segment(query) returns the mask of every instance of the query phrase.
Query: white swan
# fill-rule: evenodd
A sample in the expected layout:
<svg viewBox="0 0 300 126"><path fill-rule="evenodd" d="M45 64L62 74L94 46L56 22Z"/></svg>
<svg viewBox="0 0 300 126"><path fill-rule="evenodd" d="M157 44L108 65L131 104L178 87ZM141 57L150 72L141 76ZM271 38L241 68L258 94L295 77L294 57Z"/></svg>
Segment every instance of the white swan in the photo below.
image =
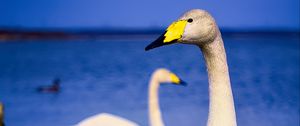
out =
<svg viewBox="0 0 300 126"><path fill-rule="evenodd" d="M161 83L170 83L178 85L186 85L186 83L173 73L165 69L157 69L152 75L151 80L149 84L148 98L149 114L149 125L152 126L164 126L164 124L161 117L161 114L159 106L159 97L158 90Z"/></svg>
<svg viewBox="0 0 300 126"><path fill-rule="evenodd" d="M78 123L76 126L138 126L137 124L131 121L118 116L106 113L102 113L95 115L87 118Z"/></svg>
<svg viewBox="0 0 300 126"><path fill-rule="evenodd" d="M149 50L157 47L174 43L194 44L200 48L204 56L207 68L209 80L209 111L207 125L210 126L236 126L236 119L234 103L231 87L228 69L225 51L222 38L219 29L214 20L209 13L203 10L195 9L189 11L185 13L175 22L170 25L164 34L145 48L145 50Z"/></svg>
<svg viewBox="0 0 300 126"><path fill-rule="evenodd" d="M149 104L149 120L150 126L164 126L163 122L161 118L161 115L159 107L158 94L159 85L162 83L172 83L178 85L186 85L186 83L173 73L163 68L155 70L152 75L149 84L149 90L148 94L149 100L148 106ZM137 126L139 125L131 121L118 116L106 113L101 113L85 119L77 124L77 126Z"/></svg>

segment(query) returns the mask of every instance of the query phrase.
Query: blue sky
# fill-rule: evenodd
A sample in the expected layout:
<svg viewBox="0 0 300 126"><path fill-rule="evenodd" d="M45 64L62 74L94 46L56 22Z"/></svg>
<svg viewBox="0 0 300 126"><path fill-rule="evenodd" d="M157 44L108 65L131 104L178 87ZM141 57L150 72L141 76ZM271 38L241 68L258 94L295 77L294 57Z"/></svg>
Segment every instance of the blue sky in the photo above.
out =
<svg viewBox="0 0 300 126"><path fill-rule="evenodd" d="M138 28L165 27L187 10L197 8L208 10L215 18L220 27L234 29L246 29L250 28L255 29L295 29L299 30L299 0L217 0L0 0L0 27L13 27L46 28L88 28L111 27Z"/></svg>

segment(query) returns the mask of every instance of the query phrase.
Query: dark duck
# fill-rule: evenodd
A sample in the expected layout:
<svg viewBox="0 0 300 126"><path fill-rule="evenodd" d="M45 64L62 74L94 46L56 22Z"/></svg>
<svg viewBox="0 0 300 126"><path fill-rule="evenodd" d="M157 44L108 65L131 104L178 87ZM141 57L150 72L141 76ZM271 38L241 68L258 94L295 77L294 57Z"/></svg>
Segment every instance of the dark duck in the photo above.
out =
<svg viewBox="0 0 300 126"><path fill-rule="evenodd" d="M38 87L37 90L38 92L47 93L56 93L60 91L60 79L54 79L52 83L52 85L42 86Z"/></svg>

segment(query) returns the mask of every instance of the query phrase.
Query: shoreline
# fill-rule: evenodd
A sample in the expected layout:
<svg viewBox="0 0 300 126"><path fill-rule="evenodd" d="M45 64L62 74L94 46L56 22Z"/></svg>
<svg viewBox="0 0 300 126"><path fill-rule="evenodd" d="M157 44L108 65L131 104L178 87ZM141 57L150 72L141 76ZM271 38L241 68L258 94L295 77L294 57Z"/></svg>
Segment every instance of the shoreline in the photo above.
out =
<svg viewBox="0 0 300 126"><path fill-rule="evenodd" d="M163 33L165 29L110 29L94 30L96 29L90 30L68 30L56 29L58 30L50 29L11 29L1 30L0 28L0 42L6 41L25 40L70 40L93 39L97 40L106 39L141 39L154 38ZM226 37L232 37L263 36L286 37L299 37L299 31L287 30L248 30L250 31L242 30L235 30L221 29L222 35Z"/></svg>

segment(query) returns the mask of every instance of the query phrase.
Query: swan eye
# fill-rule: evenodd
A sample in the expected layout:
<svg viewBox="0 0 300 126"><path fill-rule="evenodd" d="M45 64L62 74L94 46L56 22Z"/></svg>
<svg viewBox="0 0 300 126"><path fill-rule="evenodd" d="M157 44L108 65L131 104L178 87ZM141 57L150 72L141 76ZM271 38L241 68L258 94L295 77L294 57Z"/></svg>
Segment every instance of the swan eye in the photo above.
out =
<svg viewBox="0 0 300 126"><path fill-rule="evenodd" d="M194 21L192 20L194 19L190 18L186 21L190 23Z"/></svg>

